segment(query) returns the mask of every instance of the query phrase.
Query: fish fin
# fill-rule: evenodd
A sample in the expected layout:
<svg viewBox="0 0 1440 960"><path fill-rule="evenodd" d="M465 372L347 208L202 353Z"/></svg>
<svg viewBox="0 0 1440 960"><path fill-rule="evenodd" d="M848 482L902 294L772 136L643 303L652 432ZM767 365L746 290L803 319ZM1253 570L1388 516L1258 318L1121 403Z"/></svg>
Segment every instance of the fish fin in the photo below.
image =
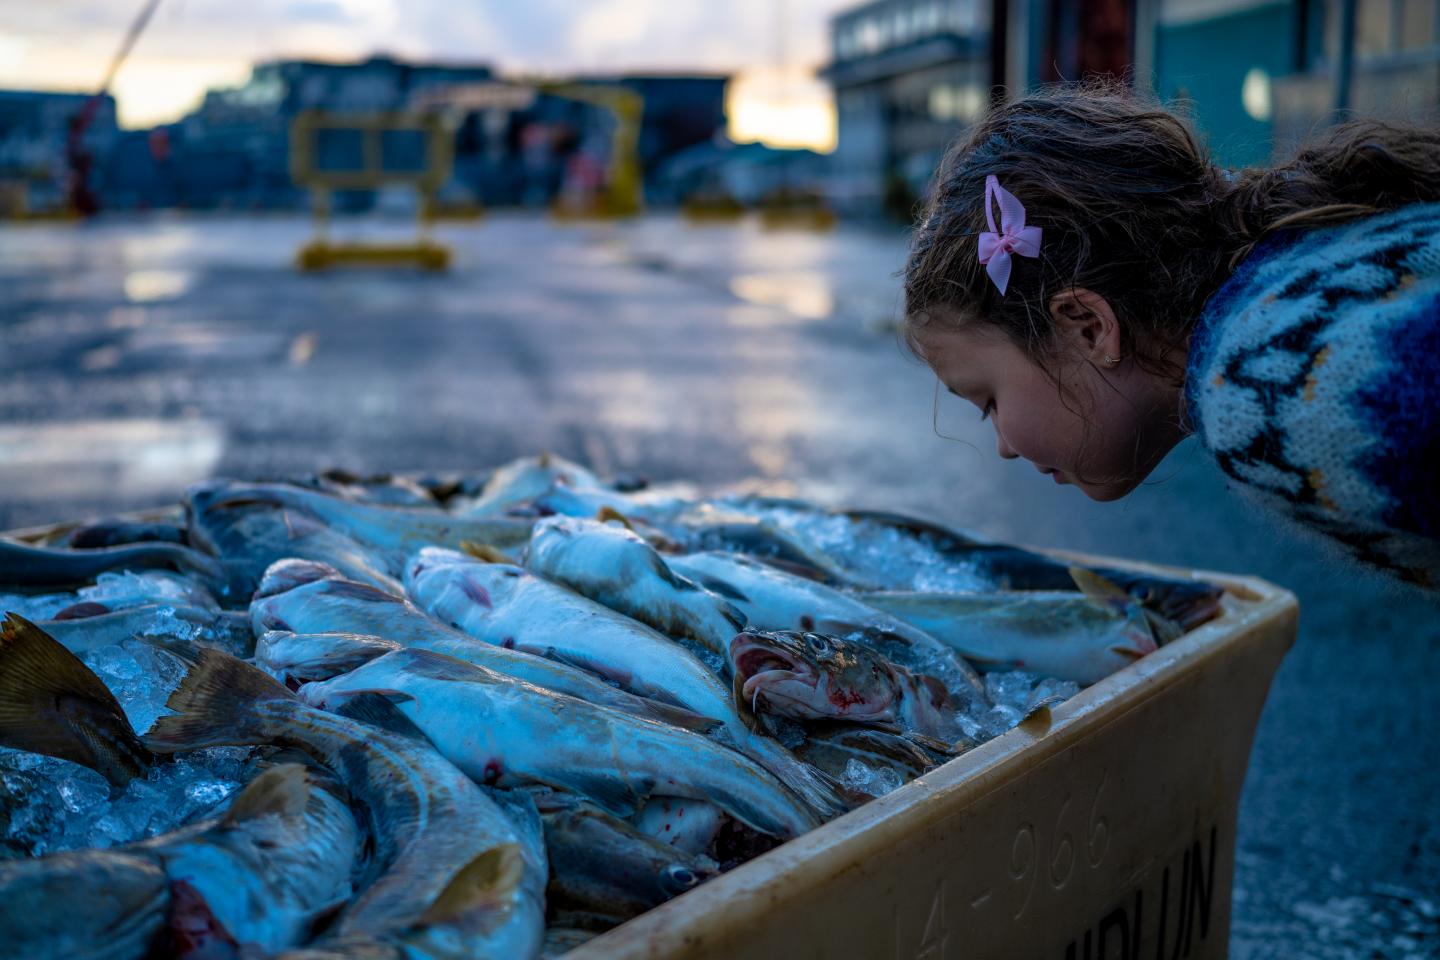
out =
<svg viewBox="0 0 1440 960"><path fill-rule="evenodd" d="M505 843L489 849L473 859L457 872L417 921L418 926L441 924L458 924L467 927L483 923L496 912L506 909L515 890L522 880L525 867L523 856L518 843Z"/></svg>
<svg viewBox="0 0 1440 960"><path fill-rule="evenodd" d="M549 468L554 458L552 453L548 451L544 451L539 454L536 459L536 465L543 469Z"/></svg>
<svg viewBox="0 0 1440 960"><path fill-rule="evenodd" d="M310 789L305 765L297 763L282 763L268 769L252 780L234 799L222 820L222 826L232 827L246 820L269 814L290 818L303 814L309 799Z"/></svg>
<svg viewBox="0 0 1440 960"><path fill-rule="evenodd" d="M797 577L826 585L833 585L837 583L837 578L829 571L818 565L808 561L803 562L791 559L772 556L758 555L752 555L754 559L769 567Z"/></svg>
<svg viewBox="0 0 1440 960"><path fill-rule="evenodd" d="M33 623L11 612L0 627L0 745L70 760L96 770L118 787L144 772L154 759L141 743L119 704L103 682L73 653Z"/></svg>
<svg viewBox="0 0 1440 960"><path fill-rule="evenodd" d="M325 592L329 595L368 602L383 603L404 603L403 599L372 585L346 579L326 581Z"/></svg>
<svg viewBox="0 0 1440 960"><path fill-rule="evenodd" d="M512 557L492 546L474 540L462 540L459 545L461 552L487 563L496 564L518 565L517 561Z"/></svg>
<svg viewBox="0 0 1440 960"><path fill-rule="evenodd" d="M695 712L683 707L645 698L638 698L646 701L645 707L649 718L683 729L698 733L707 733L722 725L722 721Z"/></svg>
<svg viewBox="0 0 1440 960"><path fill-rule="evenodd" d="M618 521L628 530L635 532L634 526L631 520L619 511L608 505L599 508L595 517L596 521L603 523L611 521Z"/></svg>
<svg viewBox="0 0 1440 960"><path fill-rule="evenodd" d="M900 735L906 740L930 756L934 762L941 762L958 755L973 746L973 742L965 740L960 740L953 743L913 731L905 731Z"/></svg>
<svg viewBox="0 0 1440 960"><path fill-rule="evenodd" d="M1175 640L1185 632L1185 627L1181 624L1152 609L1143 608L1143 613L1157 646L1163 646Z"/></svg>
<svg viewBox="0 0 1440 960"><path fill-rule="evenodd" d="M348 699L334 711L337 715L360 721L425 744L430 742L421 729L398 709L395 703L415 698L395 691L377 691L363 693Z"/></svg>
<svg viewBox="0 0 1440 960"><path fill-rule="evenodd" d="M167 702L167 708L176 712L158 719L145 738L147 745L158 752L167 753L207 746L253 743L259 734L253 708L257 702L296 699L286 688L257 668L225 653L209 648L200 648L190 653L170 652L189 665L188 671Z"/></svg>
<svg viewBox="0 0 1440 960"><path fill-rule="evenodd" d="M1090 599L1100 601L1117 601L1128 603L1132 601L1130 594L1113 581L1094 570L1077 565L1068 567L1068 571L1078 590Z"/></svg>
<svg viewBox="0 0 1440 960"><path fill-rule="evenodd" d="M693 573L688 575L689 580L727 600L743 603L749 600L748 596L736 588L722 580L714 577ZM676 577L684 582L687 577Z"/></svg>

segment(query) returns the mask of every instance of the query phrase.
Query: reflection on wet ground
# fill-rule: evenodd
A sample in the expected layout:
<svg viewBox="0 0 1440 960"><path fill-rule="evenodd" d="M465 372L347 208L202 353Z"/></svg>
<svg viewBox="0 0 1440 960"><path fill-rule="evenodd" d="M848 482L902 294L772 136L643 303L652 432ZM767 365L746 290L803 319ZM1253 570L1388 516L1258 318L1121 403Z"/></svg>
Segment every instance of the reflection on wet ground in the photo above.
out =
<svg viewBox="0 0 1440 960"><path fill-rule="evenodd" d="M684 225L666 217L601 228L499 216L439 234L456 248L455 267L445 276L361 271L302 276L290 264L311 229L303 218L172 218L0 229L0 529L172 502L189 482L209 474L272 475L339 466L358 471L472 469L545 448L609 471L721 484L927 514L1007 540L1261 575L1295 589L1302 601L1302 636L1276 680L1255 745L1240 826L1232 957L1434 955L1436 890L1440 890L1440 828L1431 813L1440 778L1433 684L1440 665L1440 618L1434 602L1328 565L1323 552L1256 517L1226 491L1222 477L1192 445L1180 448L1139 492L1119 504L1099 505L995 454L991 430L903 355L893 333L904 236L847 229L824 235ZM365 233L393 239L408 235L408 224L366 223Z"/></svg>

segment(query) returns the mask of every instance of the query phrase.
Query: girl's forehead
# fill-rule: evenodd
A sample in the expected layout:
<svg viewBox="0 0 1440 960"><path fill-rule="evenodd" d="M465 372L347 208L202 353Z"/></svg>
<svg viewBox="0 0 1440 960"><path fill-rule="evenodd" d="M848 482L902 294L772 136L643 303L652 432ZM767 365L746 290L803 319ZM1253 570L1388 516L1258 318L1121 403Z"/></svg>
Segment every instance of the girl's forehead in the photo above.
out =
<svg viewBox="0 0 1440 960"><path fill-rule="evenodd" d="M923 358L932 369L946 381L987 379L1002 374L1019 362L1026 362L1024 355L1003 336L969 326L926 330L920 341Z"/></svg>

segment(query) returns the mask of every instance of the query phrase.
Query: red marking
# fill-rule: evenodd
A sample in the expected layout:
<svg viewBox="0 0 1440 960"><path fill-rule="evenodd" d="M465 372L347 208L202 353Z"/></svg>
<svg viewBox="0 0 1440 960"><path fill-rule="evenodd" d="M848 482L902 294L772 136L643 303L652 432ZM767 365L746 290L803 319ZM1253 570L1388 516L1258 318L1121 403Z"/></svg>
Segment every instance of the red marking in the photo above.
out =
<svg viewBox="0 0 1440 960"><path fill-rule="evenodd" d="M483 772L483 783L486 785L493 785L499 780L502 775L502 765L496 760L492 760L486 763Z"/></svg>
<svg viewBox="0 0 1440 960"><path fill-rule="evenodd" d="M858 693L834 687L830 687L827 694L828 700L842 711L853 705L864 702L864 697Z"/></svg>
<svg viewBox="0 0 1440 960"><path fill-rule="evenodd" d="M514 637L505 637L502 641L501 646L506 649L515 650L516 642Z"/></svg>
<svg viewBox="0 0 1440 960"><path fill-rule="evenodd" d="M200 892L189 881L180 880L173 884L169 922L170 956L187 958L191 960L217 960L236 957L239 953L239 944L214 915Z"/></svg>
<svg viewBox="0 0 1440 960"><path fill-rule="evenodd" d="M104 605L93 601L84 601L66 607L55 613L51 619L56 620L71 620L84 619L109 613L110 609Z"/></svg>
<svg viewBox="0 0 1440 960"><path fill-rule="evenodd" d="M488 593L483 587L467 578L461 578L462 592L474 602L488 609L493 608L493 604Z"/></svg>
<svg viewBox="0 0 1440 960"><path fill-rule="evenodd" d="M667 824L664 825L664 830L668 833L671 829L671 825L667 823Z"/></svg>
<svg viewBox="0 0 1440 960"><path fill-rule="evenodd" d="M677 818L683 818L685 810L682 806L677 813Z"/></svg>
<svg viewBox="0 0 1440 960"><path fill-rule="evenodd" d="M802 630L807 631L813 631L815 626L814 619L809 615L802 615L799 620L799 623Z"/></svg>

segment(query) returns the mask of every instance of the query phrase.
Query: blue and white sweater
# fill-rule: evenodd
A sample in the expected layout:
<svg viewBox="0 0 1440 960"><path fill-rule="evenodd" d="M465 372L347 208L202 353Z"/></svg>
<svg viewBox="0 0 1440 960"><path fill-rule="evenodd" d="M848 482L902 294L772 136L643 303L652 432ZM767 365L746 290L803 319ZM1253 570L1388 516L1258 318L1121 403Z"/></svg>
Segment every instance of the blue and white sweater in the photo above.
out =
<svg viewBox="0 0 1440 960"><path fill-rule="evenodd" d="M1337 226L1277 235L1258 245L1206 305L1191 341L1186 387L1187 417L1222 469L1255 498L1340 541L1353 557L1433 589L1440 589L1440 205L1415 204Z"/></svg>

